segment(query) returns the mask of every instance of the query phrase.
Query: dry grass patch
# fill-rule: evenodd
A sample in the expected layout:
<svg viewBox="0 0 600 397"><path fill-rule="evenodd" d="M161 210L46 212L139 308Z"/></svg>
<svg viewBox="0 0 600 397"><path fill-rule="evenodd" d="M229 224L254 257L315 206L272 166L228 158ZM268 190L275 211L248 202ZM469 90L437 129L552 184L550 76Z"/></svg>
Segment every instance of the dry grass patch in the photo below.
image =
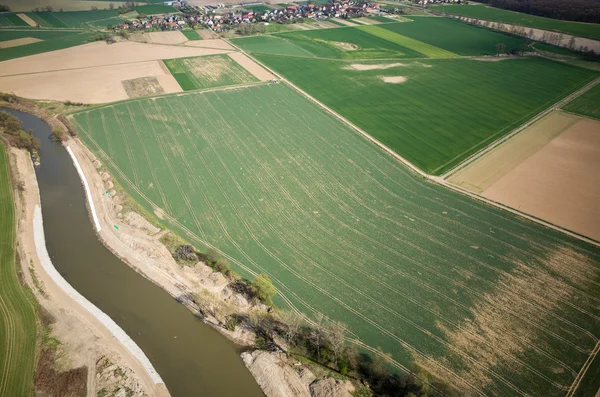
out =
<svg viewBox="0 0 600 397"><path fill-rule="evenodd" d="M407 77L403 76L379 76L385 83L397 84L404 83L406 80L407 82Z"/></svg>
<svg viewBox="0 0 600 397"><path fill-rule="evenodd" d="M37 38L32 38L28 37L26 38L21 38L12 40L4 41L0 41L0 49L7 48L15 47L29 44L44 41Z"/></svg>
<svg viewBox="0 0 600 397"><path fill-rule="evenodd" d="M163 88L156 77L152 76L153 77L145 77L127 80L124 80L122 83L125 90L130 98L133 98L161 94L165 92Z"/></svg>
<svg viewBox="0 0 600 397"><path fill-rule="evenodd" d="M32 19L30 17L23 13L20 13L16 15L29 25L35 27L37 26L37 23Z"/></svg>
<svg viewBox="0 0 600 397"><path fill-rule="evenodd" d="M352 70L362 71L377 70L383 70L391 68L403 66L407 66L406 64L400 63L390 63L388 64L352 64L348 67L345 69Z"/></svg>
<svg viewBox="0 0 600 397"><path fill-rule="evenodd" d="M347 51L354 51L358 49L358 46L352 43L342 42L330 42L333 44Z"/></svg>

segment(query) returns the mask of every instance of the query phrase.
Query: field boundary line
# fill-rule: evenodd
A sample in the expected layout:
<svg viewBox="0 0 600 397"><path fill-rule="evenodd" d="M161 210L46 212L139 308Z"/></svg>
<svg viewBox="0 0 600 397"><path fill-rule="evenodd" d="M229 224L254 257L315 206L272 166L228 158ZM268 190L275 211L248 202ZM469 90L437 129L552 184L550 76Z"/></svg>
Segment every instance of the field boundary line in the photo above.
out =
<svg viewBox="0 0 600 397"><path fill-rule="evenodd" d="M233 43L227 40L233 46L263 67L305 97L318 105L323 109L341 121L352 129L377 146L389 155L402 163L417 174L425 179L490 205L512 213L533 222L562 233L595 246L600 247L600 242L573 232L561 227L488 199L459 187L451 184L444 179L444 176L434 176L426 173L387 146L352 123L348 120L295 85L278 73L253 57L252 55L242 50ZM542 113L548 113L571 101L593 87L600 82L600 76L577 91L553 105L526 123L528 125L538 120ZM502 142L518 133L522 129L518 129L500 139ZM496 141L493 145L497 145L501 141ZM483 154L480 150L479 155Z"/></svg>
<svg viewBox="0 0 600 397"><path fill-rule="evenodd" d="M583 94L592 88L600 82L600 76L589 82L589 83L555 103L521 125L503 137L492 142L488 145L470 156L445 173L440 176L444 180L465 167L510 139L535 123L553 111L557 110Z"/></svg>

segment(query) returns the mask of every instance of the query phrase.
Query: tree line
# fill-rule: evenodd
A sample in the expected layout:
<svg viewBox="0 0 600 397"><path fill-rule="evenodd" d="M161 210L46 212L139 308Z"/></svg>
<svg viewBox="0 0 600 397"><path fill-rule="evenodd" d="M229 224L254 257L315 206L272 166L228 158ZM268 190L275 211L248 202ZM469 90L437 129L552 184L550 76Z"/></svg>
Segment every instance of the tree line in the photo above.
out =
<svg viewBox="0 0 600 397"><path fill-rule="evenodd" d="M478 0L479 2L488 4L494 7L500 8L523 13L556 19L574 21L593 23L600 23L600 0Z"/></svg>
<svg viewBox="0 0 600 397"><path fill-rule="evenodd" d="M19 118L3 110L0 114L0 135L7 140L11 146L28 150L31 154L38 152L40 148L40 143L38 139L33 136L32 130L25 132L19 119Z"/></svg>

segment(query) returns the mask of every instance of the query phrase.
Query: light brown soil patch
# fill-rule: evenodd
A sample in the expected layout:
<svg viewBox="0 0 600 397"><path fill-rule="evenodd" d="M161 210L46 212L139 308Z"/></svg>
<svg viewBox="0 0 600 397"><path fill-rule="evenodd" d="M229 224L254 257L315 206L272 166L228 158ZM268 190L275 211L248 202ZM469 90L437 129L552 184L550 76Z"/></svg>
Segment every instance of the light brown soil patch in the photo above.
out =
<svg viewBox="0 0 600 397"><path fill-rule="evenodd" d="M275 76L242 53L237 52L233 53L229 53L228 56L243 67L254 76L261 81L268 81L276 78Z"/></svg>
<svg viewBox="0 0 600 397"><path fill-rule="evenodd" d="M320 22L316 22L315 25L320 28L326 29L335 28L339 28L340 26L330 22L324 21L318 21Z"/></svg>
<svg viewBox="0 0 600 397"><path fill-rule="evenodd" d="M29 44L42 41L42 40L35 38L20 38L18 39L11 40L5 41L0 41L0 49L7 48L15 47Z"/></svg>
<svg viewBox="0 0 600 397"><path fill-rule="evenodd" d="M25 14L21 13L16 15L29 25L35 27L37 26L37 23L32 19L28 16Z"/></svg>
<svg viewBox="0 0 600 397"><path fill-rule="evenodd" d="M197 30L197 32L202 38L203 39L217 39L219 38L218 35L211 30L209 29L201 29Z"/></svg>
<svg viewBox="0 0 600 397"><path fill-rule="evenodd" d="M356 18L351 21L366 25L380 24L381 22L374 20L373 20L366 18Z"/></svg>
<svg viewBox="0 0 600 397"><path fill-rule="evenodd" d="M358 46L354 44L345 42L331 42L335 45L345 50L349 51L353 51L358 49Z"/></svg>
<svg viewBox="0 0 600 397"><path fill-rule="evenodd" d="M167 31L163 32L137 33L131 36L131 40L145 43L156 44L175 45L183 43L189 40L179 31Z"/></svg>
<svg viewBox="0 0 600 397"><path fill-rule="evenodd" d="M123 80L132 80L145 77L155 77L165 93L182 92L172 75L166 73L160 65L161 61L150 61L131 64L104 66L80 69L31 74L0 77L0 91L13 93L26 98L81 102L90 104L111 102L130 98L122 83Z"/></svg>
<svg viewBox="0 0 600 397"><path fill-rule="evenodd" d="M380 76L380 78L386 83L397 84L404 83L406 80L407 82L407 77L403 76Z"/></svg>
<svg viewBox="0 0 600 397"><path fill-rule="evenodd" d="M0 76L34 73L70 69L89 68L94 67L164 59L199 56L223 53L223 50L151 44L137 43L128 41L108 45L104 42L96 42L66 49L49 52L6 61L0 63Z"/></svg>
<svg viewBox="0 0 600 397"><path fill-rule="evenodd" d="M600 184L597 179L600 174L600 121L583 119L524 161L483 192L483 196L593 239L600 241Z"/></svg>
<svg viewBox="0 0 600 397"><path fill-rule="evenodd" d="M457 172L447 180L451 183L480 194L495 183L501 178L532 155L541 149L560 134L579 121L580 117L561 112L553 112L528 128Z"/></svg>
<svg viewBox="0 0 600 397"><path fill-rule="evenodd" d="M354 23L346 19L340 18L336 18L335 21L343 24L349 26L356 26L360 24Z"/></svg>
<svg viewBox="0 0 600 397"><path fill-rule="evenodd" d="M348 69L351 69L361 71L376 70L380 70L392 68L402 66L407 66L406 64L398 63L392 63L388 64L351 64Z"/></svg>
<svg viewBox="0 0 600 397"><path fill-rule="evenodd" d="M235 50L235 48L225 41L221 39L209 39L205 40L194 40L186 42L185 46L195 47L202 48L208 48L226 50Z"/></svg>
<svg viewBox="0 0 600 397"><path fill-rule="evenodd" d="M156 77L152 76L153 77L144 77L122 81L123 86L129 98L133 98L154 95L165 93L163 88Z"/></svg>

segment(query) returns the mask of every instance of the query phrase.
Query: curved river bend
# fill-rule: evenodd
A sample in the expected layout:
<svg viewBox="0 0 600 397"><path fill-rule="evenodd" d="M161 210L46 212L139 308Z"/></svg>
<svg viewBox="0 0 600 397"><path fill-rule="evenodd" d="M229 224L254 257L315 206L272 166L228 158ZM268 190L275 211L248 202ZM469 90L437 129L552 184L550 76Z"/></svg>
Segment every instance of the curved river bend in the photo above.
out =
<svg viewBox="0 0 600 397"><path fill-rule="evenodd" d="M0 109L5 110L19 117L25 130L33 129L34 134L41 142L41 166L35 168L40 192L47 249L57 269L74 288L109 316L135 341L148 357L162 378L173 397L188 396L241 396L256 397L264 395L239 357L240 348L218 332L198 319L186 308L160 288L137 273L106 249L96 237L86 209L84 191L76 170L66 150L60 144L50 140L50 127L42 120L29 114L8 109Z"/></svg>

